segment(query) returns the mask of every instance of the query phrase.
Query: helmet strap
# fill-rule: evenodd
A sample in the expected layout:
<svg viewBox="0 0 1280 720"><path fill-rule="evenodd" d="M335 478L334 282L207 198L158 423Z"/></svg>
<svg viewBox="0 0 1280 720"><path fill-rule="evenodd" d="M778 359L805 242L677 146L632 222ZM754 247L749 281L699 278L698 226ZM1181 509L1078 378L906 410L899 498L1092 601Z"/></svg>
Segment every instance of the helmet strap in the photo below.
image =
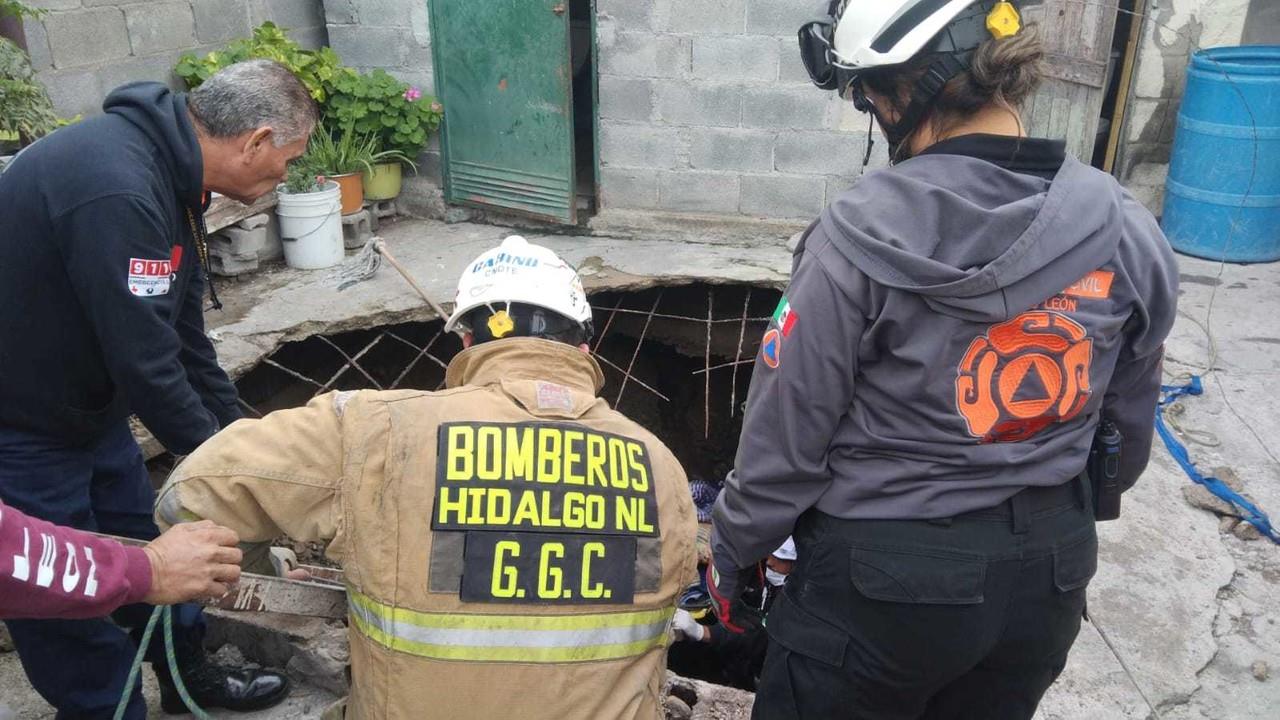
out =
<svg viewBox="0 0 1280 720"><path fill-rule="evenodd" d="M887 123L883 117L877 116L888 142L891 162L895 163L910 157L902 154L906 141L915 131L933 105L938 95L949 81L968 68L968 58L971 53L963 53L963 60L955 54L946 54L937 59L915 83L910 101L896 123Z"/></svg>

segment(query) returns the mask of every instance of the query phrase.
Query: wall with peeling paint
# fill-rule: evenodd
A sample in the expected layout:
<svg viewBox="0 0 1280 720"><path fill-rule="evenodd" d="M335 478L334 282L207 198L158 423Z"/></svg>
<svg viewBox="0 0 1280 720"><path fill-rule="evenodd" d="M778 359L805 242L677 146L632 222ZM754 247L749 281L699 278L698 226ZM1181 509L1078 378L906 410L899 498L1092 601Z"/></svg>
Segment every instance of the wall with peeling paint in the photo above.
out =
<svg viewBox="0 0 1280 720"><path fill-rule="evenodd" d="M1186 80L1186 70L1195 49L1265 42L1280 43L1280 4L1273 0L1152 0L1143 26L1123 138L1115 171L1123 183L1157 216L1161 214L1171 149L1177 123L1177 115Z"/></svg>

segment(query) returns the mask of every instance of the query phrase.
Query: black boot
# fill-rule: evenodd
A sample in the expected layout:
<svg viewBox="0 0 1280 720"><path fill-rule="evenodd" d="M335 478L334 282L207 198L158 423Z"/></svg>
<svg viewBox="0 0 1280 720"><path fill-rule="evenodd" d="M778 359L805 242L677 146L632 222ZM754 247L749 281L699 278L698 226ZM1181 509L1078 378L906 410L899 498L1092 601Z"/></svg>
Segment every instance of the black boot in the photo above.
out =
<svg viewBox="0 0 1280 720"><path fill-rule="evenodd" d="M209 662L203 658L192 666L179 669L190 697L203 709L222 708L240 712L259 710L273 706L284 700L289 690L289 679L283 674L261 669L236 669ZM184 714L189 712L182 700L166 668L156 667L161 694L161 709L168 714Z"/></svg>

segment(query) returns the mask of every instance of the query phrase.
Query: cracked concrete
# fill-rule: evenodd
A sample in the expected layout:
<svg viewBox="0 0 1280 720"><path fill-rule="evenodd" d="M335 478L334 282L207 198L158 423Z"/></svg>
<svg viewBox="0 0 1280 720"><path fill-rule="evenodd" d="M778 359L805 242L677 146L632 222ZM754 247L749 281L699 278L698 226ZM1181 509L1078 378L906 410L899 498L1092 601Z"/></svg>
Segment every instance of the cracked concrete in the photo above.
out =
<svg viewBox="0 0 1280 720"><path fill-rule="evenodd" d="M1085 623L1061 678L1046 694L1037 717L1043 720L1193 720L1276 716L1280 693L1280 548L1265 539L1249 542L1219 531L1218 518L1185 502L1181 489L1190 482L1158 441L1145 476L1126 497L1120 521L1100 524L1100 569L1089 590L1092 623ZM1280 412L1276 408L1280 336L1280 264L1240 266L1180 258L1183 276L1180 317L1167 346L1167 380L1190 373L1204 374L1205 395L1186 399L1178 425L1195 433L1186 442L1200 468L1230 467L1259 506L1280 520ZM430 318L430 312L391 267L384 265L374 278L338 294L333 272L277 269L219 287L228 309L208 316L223 361L234 375L243 374L281 343L324 332ZM745 283L782 287L791 265L783 240L708 243L552 235L525 230L526 237L552 247L584 267L588 289L631 289L688 282ZM500 227L412 221L393 224L382 232L392 251L439 301L447 304L462 264L506 234ZM22 718L52 717L28 686L13 654L0 654L0 698ZM240 718L310 718L331 694L299 682L299 695L285 708Z"/></svg>

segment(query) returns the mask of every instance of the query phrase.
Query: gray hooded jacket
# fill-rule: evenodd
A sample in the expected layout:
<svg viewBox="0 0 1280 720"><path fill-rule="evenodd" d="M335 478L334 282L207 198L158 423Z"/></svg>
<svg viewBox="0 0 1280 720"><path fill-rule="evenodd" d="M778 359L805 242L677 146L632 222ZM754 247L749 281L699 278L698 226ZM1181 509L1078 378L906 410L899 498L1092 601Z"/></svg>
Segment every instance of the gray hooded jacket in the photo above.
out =
<svg viewBox="0 0 1280 720"><path fill-rule="evenodd" d="M1149 456L1163 345L1175 317L1178 266L1154 218L1109 176L1068 157L1052 181L963 155L933 154L869 174L811 225L796 252L791 284L764 341L755 368L735 469L715 507L712 545L716 568L743 568L759 560L791 533L799 516L811 507L844 519L938 519L997 505L1025 487L1058 485L1082 473L1101 412L1116 423L1125 437L1122 480L1127 488L1139 477Z"/></svg>

